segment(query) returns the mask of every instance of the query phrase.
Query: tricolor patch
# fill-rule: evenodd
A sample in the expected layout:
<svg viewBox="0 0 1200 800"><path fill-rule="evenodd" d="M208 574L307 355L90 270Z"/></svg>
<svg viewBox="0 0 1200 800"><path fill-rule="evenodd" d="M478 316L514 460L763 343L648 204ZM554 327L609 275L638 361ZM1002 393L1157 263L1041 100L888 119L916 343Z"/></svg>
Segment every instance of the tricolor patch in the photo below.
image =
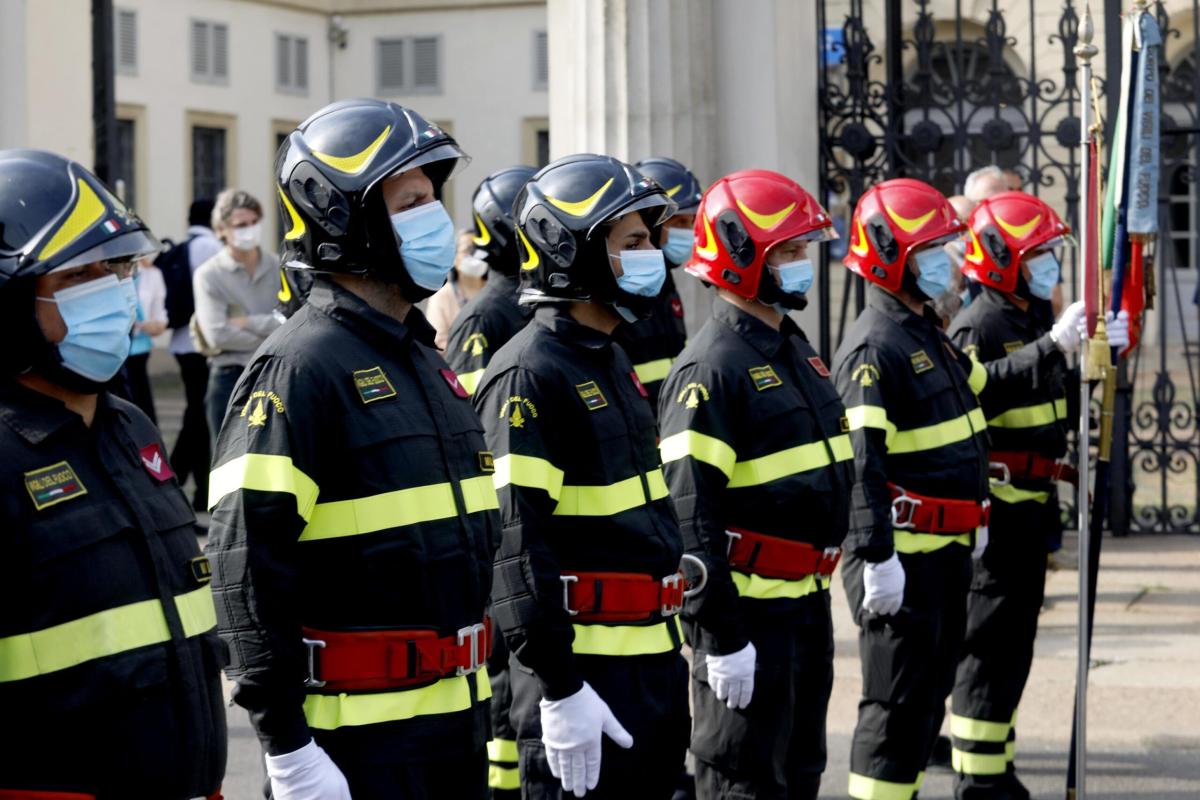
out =
<svg viewBox="0 0 1200 800"><path fill-rule="evenodd" d="M762 391L771 388L777 387L782 385L782 381L774 370L772 366L768 365L749 368L748 372L752 380L757 391Z"/></svg>
<svg viewBox="0 0 1200 800"><path fill-rule="evenodd" d="M86 489L70 465L65 460L49 466L24 473L25 486L37 510L41 510L69 499L87 494Z"/></svg>
<svg viewBox="0 0 1200 800"><path fill-rule="evenodd" d="M395 389L380 366L375 366L367 369L354 371L353 376L355 387L365 405L378 400L395 397L397 393Z"/></svg>
<svg viewBox="0 0 1200 800"><path fill-rule="evenodd" d="M926 352L922 349L910 354L910 361L915 374L921 374L930 370L934 369L934 364Z"/></svg>
<svg viewBox="0 0 1200 800"><path fill-rule="evenodd" d="M595 381L588 381L584 383L576 385L577 392L583 401L586 407L591 411L598 410L607 406L608 404L605 397Z"/></svg>
<svg viewBox="0 0 1200 800"><path fill-rule="evenodd" d="M115 233L121 229L120 223L116 220L110 218L103 223L102 228L109 233Z"/></svg>

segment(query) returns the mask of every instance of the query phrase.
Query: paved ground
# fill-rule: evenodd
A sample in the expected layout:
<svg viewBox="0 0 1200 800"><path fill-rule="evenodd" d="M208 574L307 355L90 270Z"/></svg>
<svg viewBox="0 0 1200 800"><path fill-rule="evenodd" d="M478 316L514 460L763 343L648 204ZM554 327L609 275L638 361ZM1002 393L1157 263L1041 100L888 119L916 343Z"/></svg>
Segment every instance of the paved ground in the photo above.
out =
<svg viewBox="0 0 1200 800"><path fill-rule="evenodd" d="M1200 796L1200 539L1177 537L1105 540L1103 555L1089 707L1089 797L1101 800L1140 798L1159 800L1197 800ZM1052 573L1047 587L1048 609L1043 613L1034 667L1019 717L1018 768L1036 798L1062 798L1075 675L1076 572ZM823 797L844 798L849 746L860 688L856 638L840 585L835 587L836 676L829 718L830 756ZM230 756L224 794L231 800L257 798L262 778L261 756L243 710L230 708ZM174 439L181 410L177 387L167 374L158 378L159 410L168 444ZM951 797L949 774L930 772L921 793L922 800Z"/></svg>

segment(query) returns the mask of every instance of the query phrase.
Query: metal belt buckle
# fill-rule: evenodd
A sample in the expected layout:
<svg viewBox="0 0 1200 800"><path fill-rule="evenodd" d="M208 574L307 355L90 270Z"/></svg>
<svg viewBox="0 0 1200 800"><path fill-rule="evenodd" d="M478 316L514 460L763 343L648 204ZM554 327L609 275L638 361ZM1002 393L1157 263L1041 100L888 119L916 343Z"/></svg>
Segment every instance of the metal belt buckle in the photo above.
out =
<svg viewBox="0 0 1200 800"><path fill-rule="evenodd" d="M903 530L914 528L913 518L916 508L922 505L922 500L910 496L902 488L900 494L892 500L891 509L892 528ZM907 515L900 509L907 508Z"/></svg>
<svg viewBox="0 0 1200 800"><path fill-rule="evenodd" d="M470 658L470 665L465 667L461 666L456 668L456 676L463 676L477 672L483 665L486 658L486 652L480 655L481 645L485 632L485 626L482 622L458 629L456 636L456 645L460 646L469 640Z"/></svg>
<svg viewBox="0 0 1200 800"><path fill-rule="evenodd" d="M1011 484L1011 471L1007 463L1003 462L989 462L989 480L995 486L1006 486ZM991 473L998 470L1002 477L994 477Z"/></svg>
<svg viewBox="0 0 1200 800"><path fill-rule="evenodd" d="M569 616L577 616L579 612L571 609L569 601L569 595L568 591L570 583L578 583L578 577L574 575L560 575L559 577L562 584L563 602L563 607Z"/></svg>
<svg viewBox="0 0 1200 800"><path fill-rule="evenodd" d="M685 562L694 563L699 573L699 580L697 583L688 585L683 594L685 599L696 595L703 591L706 586L708 578L708 573L706 565L703 560L694 555L684 553L681 557L681 565ZM727 530L727 535L740 539L741 535Z"/></svg>
<svg viewBox="0 0 1200 800"><path fill-rule="evenodd" d="M678 601L668 602L667 595L669 593L677 592L683 584L684 578L682 574L678 572L671 575L666 576L661 579L661 583L663 591L663 595L660 607L660 612L663 617L677 615L681 611L683 606L682 595Z"/></svg>
<svg viewBox="0 0 1200 800"><path fill-rule="evenodd" d="M317 649L323 649L327 646L325 641L302 638L302 643L307 647L307 675L304 681L304 686L314 688L319 688L325 686L327 682L316 678L316 663L315 654Z"/></svg>
<svg viewBox="0 0 1200 800"><path fill-rule="evenodd" d="M732 551L735 541L743 539L742 534L729 530L725 531L728 540L727 543L727 559Z"/></svg>

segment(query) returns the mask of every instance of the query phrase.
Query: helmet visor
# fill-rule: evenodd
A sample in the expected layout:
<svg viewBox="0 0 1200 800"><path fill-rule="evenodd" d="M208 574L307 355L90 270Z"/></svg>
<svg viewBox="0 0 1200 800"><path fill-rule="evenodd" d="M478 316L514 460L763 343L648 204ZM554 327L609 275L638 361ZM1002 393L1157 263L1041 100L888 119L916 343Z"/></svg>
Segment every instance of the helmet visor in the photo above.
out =
<svg viewBox="0 0 1200 800"><path fill-rule="evenodd" d="M79 254L63 263L56 266L55 271L98 262L113 262L126 261L156 254L163 249L161 242L147 230L133 230L111 239L107 240L96 246Z"/></svg>
<svg viewBox="0 0 1200 800"><path fill-rule="evenodd" d="M439 162L453 161L446 174L444 180L448 180L458 174L471 161L470 157L455 144L447 142L421 153L400 165L381 179L381 181L412 170L418 167L422 167Z"/></svg>
<svg viewBox="0 0 1200 800"><path fill-rule="evenodd" d="M677 212L677 205L661 192L655 192L634 199L627 204L617 208L604 219L594 224L588 231L589 238L595 233L596 229L607 223L612 222L634 211L652 211L659 208L657 215L653 213L649 215L651 227L659 227Z"/></svg>

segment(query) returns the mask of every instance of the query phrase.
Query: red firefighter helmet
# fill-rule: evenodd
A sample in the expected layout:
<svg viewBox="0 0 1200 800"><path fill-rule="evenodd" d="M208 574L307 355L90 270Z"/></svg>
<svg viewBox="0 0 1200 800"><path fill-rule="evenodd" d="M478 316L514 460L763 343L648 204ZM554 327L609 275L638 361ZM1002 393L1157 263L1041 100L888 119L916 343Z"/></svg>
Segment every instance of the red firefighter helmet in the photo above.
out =
<svg viewBox="0 0 1200 800"><path fill-rule="evenodd" d="M1070 235L1070 229L1050 206L1035 196L1019 191L999 193L982 201L973 211L968 219L969 235L962 267L963 274L975 281L1004 292L1012 292L1016 289L1021 259L1028 253L1053 241Z"/></svg>
<svg viewBox="0 0 1200 800"><path fill-rule="evenodd" d="M769 170L741 170L719 179L704 193L696 214L693 256L685 266L686 271L716 286L748 299L758 296L767 251L776 244L798 238L821 240L837 238L829 215L806 190L787 177Z"/></svg>
<svg viewBox="0 0 1200 800"><path fill-rule="evenodd" d="M913 179L899 178L884 181L870 188L859 200L851 222L852 227L849 249L842 262L850 270L890 291L897 291L901 286L908 256L917 247L933 242L957 238L966 228L944 195L931 185Z"/></svg>

